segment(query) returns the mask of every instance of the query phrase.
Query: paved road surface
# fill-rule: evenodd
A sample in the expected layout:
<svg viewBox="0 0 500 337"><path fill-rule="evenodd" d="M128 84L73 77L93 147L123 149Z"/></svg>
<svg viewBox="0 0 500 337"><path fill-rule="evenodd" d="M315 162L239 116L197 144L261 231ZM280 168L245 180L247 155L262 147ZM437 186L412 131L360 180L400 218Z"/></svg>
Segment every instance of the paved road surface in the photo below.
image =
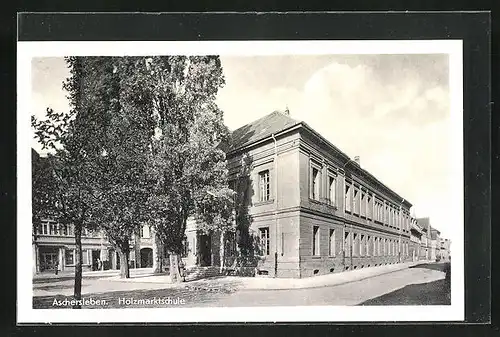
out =
<svg viewBox="0 0 500 337"><path fill-rule="evenodd" d="M284 290L244 291L237 292L221 299L216 303L203 303L204 306L208 305L217 306L288 306L311 305L358 305L369 300L392 292L411 284L424 284L435 281L444 279L444 273L439 270L431 269L425 268L410 268L390 273L377 276L367 279L331 287L314 288L308 289ZM391 297L393 305L406 303L398 303L399 297ZM427 303L418 303L419 294L413 294L418 305ZM421 290L425 292L427 288L423 285Z"/></svg>

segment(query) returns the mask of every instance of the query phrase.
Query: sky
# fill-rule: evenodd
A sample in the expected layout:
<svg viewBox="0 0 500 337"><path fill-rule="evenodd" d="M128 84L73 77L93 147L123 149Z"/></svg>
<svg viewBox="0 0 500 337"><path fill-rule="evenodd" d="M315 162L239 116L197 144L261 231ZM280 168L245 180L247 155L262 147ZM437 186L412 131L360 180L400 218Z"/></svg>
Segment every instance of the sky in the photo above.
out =
<svg viewBox="0 0 500 337"><path fill-rule="evenodd" d="M449 153L451 128L448 63L448 54L413 54L406 55L292 55L243 57L239 56L221 57L226 84L218 94L217 103L224 112L225 123L232 130L277 110L289 109L291 118L304 121L350 157L360 156L361 166L414 205L413 212L416 217L430 217L431 225L439 229L444 237L449 237L457 224L449 223L449 213L454 209L451 203L452 183L449 174L453 164ZM69 73L62 58L36 58L32 60L32 110L37 117L43 117L47 106L59 111L68 111L68 104L61 84ZM33 140L32 146L39 151L41 147Z"/></svg>

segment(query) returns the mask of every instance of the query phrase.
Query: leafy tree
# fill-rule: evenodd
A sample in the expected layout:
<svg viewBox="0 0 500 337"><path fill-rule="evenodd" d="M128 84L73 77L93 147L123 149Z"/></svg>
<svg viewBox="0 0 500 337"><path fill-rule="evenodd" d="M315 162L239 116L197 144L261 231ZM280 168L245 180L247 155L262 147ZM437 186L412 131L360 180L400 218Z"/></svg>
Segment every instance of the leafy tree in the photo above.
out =
<svg viewBox="0 0 500 337"><path fill-rule="evenodd" d="M149 79L154 111L156 118L156 137L153 138L149 169L151 179L154 183L152 196L149 203L152 217L151 221L156 233L170 254L170 274L174 282L180 280L178 266L186 225L188 218L208 209L208 203L221 203L221 198L207 198L207 190L216 195L220 194L227 185L227 172L225 162L225 153L217 146L228 138L229 133L223 122L223 113L214 102L218 91L225 83L219 56L175 56L173 57L154 57L149 59L150 75ZM205 215L206 218L214 219L213 226L220 227L227 212L219 217ZM224 206L218 208L214 206L209 211L224 210Z"/></svg>
<svg viewBox="0 0 500 337"><path fill-rule="evenodd" d="M36 137L41 144L43 149L47 149L51 152L47 158L54 181L49 191L37 192L50 194L51 201L41 205L60 223L74 226L76 252L74 294L75 299L81 299L82 264L82 255L81 236L84 228L93 229L93 224L90 218L90 212L95 203L95 197L92 193L92 186L95 177L97 140L103 133L97 116L93 114L94 110L90 99L94 88L94 79L90 70L93 66L82 58L70 57L65 59L70 70L70 77L64 82L63 87L68 93L70 112L55 113L52 109L47 108L46 119L38 120L32 115L32 125ZM36 217L38 211L35 207L33 216ZM81 308L77 304L74 308Z"/></svg>
<svg viewBox="0 0 500 337"><path fill-rule="evenodd" d="M149 211L147 207L147 201L150 195L146 177L146 168L151 139L154 132L154 126L151 111L151 101L148 96L148 91L144 84L144 76L147 72L145 59L138 57L102 57L97 59L101 73L98 79L98 86L102 94L98 98L100 103L103 125L105 133L100 140L101 152L97 165L98 178L93 186L99 201L93 209L93 221L105 231L107 237L120 254L120 274L122 278L129 278L129 271L130 239L138 230L144 221L148 220Z"/></svg>
<svg viewBox="0 0 500 337"><path fill-rule="evenodd" d="M54 215L50 212L52 211L56 202L54 198L56 188L55 179L50 165L46 158L41 157L33 148L32 150L32 220L34 241L36 241L36 235L39 227L43 219L49 218Z"/></svg>

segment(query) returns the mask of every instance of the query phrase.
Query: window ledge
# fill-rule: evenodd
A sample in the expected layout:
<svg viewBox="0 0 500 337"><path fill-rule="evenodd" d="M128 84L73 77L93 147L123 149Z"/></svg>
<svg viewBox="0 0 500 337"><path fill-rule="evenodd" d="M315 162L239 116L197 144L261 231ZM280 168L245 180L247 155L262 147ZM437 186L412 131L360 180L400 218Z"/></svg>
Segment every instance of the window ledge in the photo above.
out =
<svg viewBox="0 0 500 337"><path fill-rule="evenodd" d="M254 203L253 206L260 206L265 205L272 204L274 203L274 199L269 199L271 200L263 201L259 201Z"/></svg>
<svg viewBox="0 0 500 337"><path fill-rule="evenodd" d="M313 255L312 258L315 259L321 259L321 256L317 255Z"/></svg>

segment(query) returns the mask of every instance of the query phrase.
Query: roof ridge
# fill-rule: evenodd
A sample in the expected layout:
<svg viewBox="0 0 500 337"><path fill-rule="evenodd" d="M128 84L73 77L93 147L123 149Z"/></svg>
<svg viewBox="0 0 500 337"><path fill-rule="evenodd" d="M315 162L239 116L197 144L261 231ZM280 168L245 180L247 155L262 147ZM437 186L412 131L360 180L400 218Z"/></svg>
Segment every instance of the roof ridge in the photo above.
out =
<svg viewBox="0 0 500 337"><path fill-rule="evenodd" d="M273 110L273 111L257 119L243 125L232 131L233 133L240 129L241 129L250 125L254 125L263 120L264 119L268 118L273 115L280 115L284 117L288 118L293 121L298 123L303 121L297 120L291 117L283 112L279 110Z"/></svg>

